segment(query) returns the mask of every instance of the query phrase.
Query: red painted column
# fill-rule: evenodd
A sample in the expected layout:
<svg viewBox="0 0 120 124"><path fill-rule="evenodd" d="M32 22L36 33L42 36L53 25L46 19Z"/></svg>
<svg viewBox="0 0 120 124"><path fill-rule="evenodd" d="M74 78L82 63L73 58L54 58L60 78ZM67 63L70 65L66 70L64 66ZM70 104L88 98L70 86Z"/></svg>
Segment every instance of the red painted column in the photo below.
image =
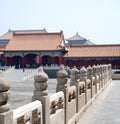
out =
<svg viewBox="0 0 120 124"><path fill-rule="evenodd" d="M39 64L39 55L37 55L36 58L36 63Z"/></svg>
<svg viewBox="0 0 120 124"><path fill-rule="evenodd" d="M64 64L66 67L66 60L64 60Z"/></svg>
<svg viewBox="0 0 120 124"><path fill-rule="evenodd" d="M3 59L4 65L6 65L6 59L5 55Z"/></svg>
<svg viewBox="0 0 120 124"><path fill-rule="evenodd" d="M55 64L55 61L53 56L52 59L52 64Z"/></svg>
<svg viewBox="0 0 120 124"><path fill-rule="evenodd" d="M70 68L70 63L69 59L67 63L68 65Z"/></svg>
<svg viewBox="0 0 120 124"><path fill-rule="evenodd" d="M42 65L43 64L42 61L42 56L39 55L39 64Z"/></svg>
<svg viewBox="0 0 120 124"><path fill-rule="evenodd" d="M101 58L99 61L99 66L101 63Z"/></svg>
<svg viewBox="0 0 120 124"><path fill-rule="evenodd" d="M112 66L112 60L109 60L109 62Z"/></svg>
<svg viewBox="0 0 120 124"><path fill-rule="evenodd" d="M63 59L62 59L62 64L66 65L65 64L65 60Z"/></svg>
<svg viewBox="0 0 120 124"><path fill-rule="evenodd" d="M88 61L86 59L85 61L85 67L89 66L88 65Z"/></svg>
<svg viewBox="0 0 120 124"><path fill-rule="evenodd" d="M77 68L79 68L79 60L77 60Z"/></svg>
<svg viewBox="0 0 120 124"><path fill-rule="evenodd" d="M74 61L75 60L71 61L71 67L74 67Z"/></svg>
<svg viewBox="0 0 120 124"><path fill-rule="evenodd" d="M79 63L77 59L76 61L76 67L78 68L79 67Z"/></svg>
<svg viewBox="0 0 120 124"><path fill-rule="evenodd" d="M91 65L90 64L90 60L88 60L88 65L87 66Z"/></svg>
<svg viewBox="0 0 120 124"><path fill-rule="evenodd" d="M10 57L10 66L12 66L12 57Z"/></svg>
<svg viewBox="0 0 120 124"><path fill-rule="evenodd" d="M62 61L62 56L59 56L59 64L63 64Z"/></svg>
<svg viewBox="0 0 120 124"><path fill-rule="evenodd" d="M24 64L26 67L26 57L24 55Z"/></svg>
<svg viewBox="0 0 120 124"><path fill-rule="evenodd" d="M25 71L24 66L25 68L25 63L24 62L25 58L23 54L22 60L22 64L23 72Z"/></svg>
<svg viewBox="0 0 120 124"><path fill-rule="evenodd" d="M112 67L112 59L110 59L109 62L111 65Z"/></svg>
<svg viewBox="0 0 120 124"><path fill-rule="evenodd" d="M74 66L77 66L77 63L75 59L74 62Z"/></svg>
<svg viewBox="0 0 120 124"><path fill-rule="evenodd" d="M98 66L100 63L100 61L98 59L97 62Z"/></svg>
<svg viewBox="0 0 120 124"><path fill-rule="evenodd" d="M25 57L23 55L23 66L25 66Z"/></svg>

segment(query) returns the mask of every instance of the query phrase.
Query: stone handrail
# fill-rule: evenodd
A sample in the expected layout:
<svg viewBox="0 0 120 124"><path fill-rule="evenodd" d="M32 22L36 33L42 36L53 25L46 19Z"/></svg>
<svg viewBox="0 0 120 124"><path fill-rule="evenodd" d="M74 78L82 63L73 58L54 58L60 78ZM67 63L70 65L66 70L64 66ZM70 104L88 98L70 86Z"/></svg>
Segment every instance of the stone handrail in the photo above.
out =
<svg viewBox="0 0 120 124"><path fill-rule="evenodd" d="M68 102L71 102L71 100L76 98L76 87L74 86L72 86L68 88Z"/></svg>
<svg viewBox="0 0 120 124"><path fill-rule="evenodd" d="M13 123L16 124L23 124L32 123L30 124L35 123L42 123L42 106L41 102L36 100L36 101L33 102L18 108L14 110L13 111Z"/></svg>
<svg viewBox="0 0 120 124"><path fill-rule="evenodd" d="M63 65L61 67L57 74L57 81L58 83L56 89L56 93L49 96L48 91L48 75L44 72L42 67L39 68L38 73L35 74L34 78L34 82L35 90L34 90L32 99L34 102L14 110L11 109L9 103L8 105L9 94L9 90L10 86L5 77L0 73L0 124L28 124L26 123L33 124L31 123L40 124L55 124L53 123L62 124L73 124L77 122L81 115L88 108L98 95L99 94L103 91L103 89L107 86L111 79L111 65L102 65L98 66L99 65L91 67L90 65L87 69L83 67L79 70L74 67L71 72L71 76L70 85L69 87L68 80L68 74L65 69Z"/></svg>
<svg viewBox="0 0 120 124"><path fill-rule="evenodd" d="M61 90L60 92L54 94L50 96L50 122L48 123L53 124L55 123L60 124L58 123L64 124L64 120L65 114L64 112L65 108L64 109L65 105L64 94Z"/></svg>
<svg viewBox="0 0 120 124"><path fill-rule="evenodd" d="M85 83L86 82L83 81L79 82L79 86L78 84L79 90L79 94L81 94L85 92Z"/></svg>
<svg viewBox="0 0 120 124"><path fill-rule="evenodd" d="M59 109L63 109L64 107L64 94L61 90L60 92L53 94L50 96L50 114L52 114L57 113L55 112Z"/></svg>

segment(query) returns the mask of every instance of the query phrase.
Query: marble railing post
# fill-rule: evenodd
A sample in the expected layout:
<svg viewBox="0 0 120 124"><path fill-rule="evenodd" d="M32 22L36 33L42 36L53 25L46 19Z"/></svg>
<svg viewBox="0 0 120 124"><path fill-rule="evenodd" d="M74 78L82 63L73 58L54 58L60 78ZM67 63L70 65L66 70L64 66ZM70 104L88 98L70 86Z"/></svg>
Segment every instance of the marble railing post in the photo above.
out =
<svg viewBox="0 0 120 124"><path fill-rule="evenodd" d="M106 65L106 84L108 81L108 75L109 77L108 69L108 65Z"/></svg>
<svg viewBox="0 0 120 124"><path fill-rule="evenodd" d="M74 65L74 67L71 71L71 76L70 85L72 86L76 86L76 112L78 112L78 103L79 89L79 71Z"/></svg>
<svg viewBox="0 0 120 124"><path fill-rule="evenodd" d="M93 88L93 70L91 66L89 65L87 68L87 78L91 80L91 85L90 83L91 87L90 85L91 89L91 99L93 96L93 92L92 94Z"/></svg>
<svg viewBox="0 0 120 124"><path fill-rule="evenodd" d="M92 69L93 67L93 75L95 78L95 93L97 93L97 69L95 65L93 65Z"/></svg>
<svg viewBox="0 0 120 124"><path fill-rule="evenodd" d="M56 92L61 91L65 92L65 90L68 86L67 82L68 78L68 74L63 65L62 64L60 69L57 73L57 80L58 84L57 85Z"/></svg>
<svg viewBox="0 0 120 124"><path fill-rule="evenodd" d="M74 66L74 67L71 71L71 75L70 86L75 86L77 82L78 85L79 74L79 70Z"/></svg>
<svg viewBox="0 0 120 124"><path fill-rule="evenodd" d="M80 81L84 81L85 83L85 104L87 104L87 69L84 67L83 66L80 70Z"/></svg>
<svg viewBox="0 0 120 124"><path fill-rule="evenodd" d="M101 86L101 78L100 71L100 67L101 66L97 65L97 74L99 77L98 82L97 80L98 86L98 90L100 90Z"/></svg>
<svg viewBox="0 0 120 124"><path fill-rule="evenodd" d="M100 78L101 82L101 89L103 86L103 81L104 83L103 76L104 76L103 71L103 65L100 65L100 69L101 79Z"/></svg>
<svg viewBox="0 0 120 124"><path fill-rule="evenodd" d="M4 76L2 73L2 71L0 71L0 124L13 124L13 111L12 111L10 106L8 102L8 101L10 94L9 88L10 90L10 85L8 81Z"/></svg>
<svg viewBox="0 0 120 124"><path fill-rule="evenodd" d="M102 69L103 79L103 87L105 84L105 74L104 69L104 65L102 65Z"/></svg>
<svg viewBox="0 0 120 124"><path fill-rule="evenodd" d="M103 65L105 66L105 85L107 82L107 65Z"/></svg>
<svg viewBox="0 0 120 124"><path fill-rule="evenodd" d="M108 65L105 65L105 83L109 82L108 81Z"/></svg>
<svg viewBox="0 0 120 124"><path fill-rule="evenodd" d="M105 85L107 81L106 82L107 76L106 69L106 65L104 65L104 69L105 77Z"/></svg>
<svg viewBox="0 0 120 124"><path fill-rule="evenodd" d="M110 79L110 64L108 64L108 82Z"/></svg>
<svg viewBox="0 0 120 124"><path fill-rule="evenodd" d="M109 81L111 79L112 71L111 64L109 64L108 67L109 77Z"/></svg>
<svg viewBox="0 0 120 124"><path fill-rule="evenodd" d="M63 65L61 65L61 67L59 71L57 73L57 80L58 84L57 85L56 92L63 91L64 92L65 102L65 112L64 110L65 114L65 124L68 124L68 116L67 118L68 114L67 116L68 110L68 105L67 107L68 101L68 83L67 85L68 78L68 74Z"/></svg>
<svg viewBox="0 0 120 124"><path fill-rule="evenodd" d="M104 86L106 82L106 76L105 65L103 65L103 69L104 77Z"/></svg>
<svg viewBox="0 0 120 124"><path fill-rule="evenodd" d="M43 112L43 124L49 124L50 122L50 106L49 108L50 102L50 97L48 95L48 89L47 91L48 83L47 85L48 78L47 74L44 72L42 67L41 66L38 72L34 77L34 83L35 89L32 99L33 101L38 100L40 100L42 102Z"/></svg>
<svg viewBox="0 0 120 124"><path fill-rule="evenodd" d="M100 65L97 65L98 71L97 69L97 73L100 77Z"/></svg>
<svg viewBox="0 0 120 124"><path fill-rule="evenodd" d="M111 78L111 73L110 75L111 68L111 64L106 65L108 66L108 82Z"/></svg>
<svg viewBox="0 0 120 124"><path fill-rule="evenodd" d="M107 83L108 81L109 74L108 69L108 63L106 66L106 70L107 78Z"/></svg>

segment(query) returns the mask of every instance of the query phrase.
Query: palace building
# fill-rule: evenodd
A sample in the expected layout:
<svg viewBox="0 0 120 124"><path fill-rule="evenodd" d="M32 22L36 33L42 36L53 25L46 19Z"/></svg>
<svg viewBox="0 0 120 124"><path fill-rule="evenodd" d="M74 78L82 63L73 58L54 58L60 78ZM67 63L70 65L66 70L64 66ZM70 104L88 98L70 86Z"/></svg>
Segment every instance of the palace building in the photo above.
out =
<svg viewBox="0 0 120 124"><path fill-rule="evenodd" d="M13 64L16 68L31 67L36 67L42 65L49 65L47 66L54 65L58 65L63 64L70 67L77 66L78 68L82 66L94 65L101 64L112 64L113 69L114 68L120 68L120 44L114 45L106 44L108 45L96 45L90 41L85 38L81 37L78 33L70 38L66 39L69 42L66 44L63 32L62 31L58 32L53 32L51 33L46 31L46 29L42 29L44 30L10 30L6 33L0 37L0 51L1 49L0 55L1 53L0 62L4 65L8 65L13 66Z"/></svg>
<svg viewBox="0 0 120 124"><path fill-rule="evenodd" d="M6 46L4 51L4 63L7 65L15 65L17 69L18 68L24 66L24 67L29 66L45 65L58 64L62 64L62 58L65 54L67 52L65 43L64 36L62 30L61 32L49 33L45 31L35 31L31 30L32 31L11 31L7 32L10 33L12 32L12 36L9 42Z"/></svg>
<svg viewBox="0 0 120 124"><path fill-rule="evenodd" d="M71 66L75 65L76 66L78 67L83 66L87 67L89 65L106 64L110 64L115 68L119 68L120 66L120 44L118 45L72 45L70 46L70 50L68 52L64 57L64 62L65 60L66 65Z"/></svg>
<svg viewBox="0 0 120 124"><path fill-rule="evenodd" d="M76 34L73 36L65 40L67 40L68 41L67 46L69 46L73 44L80 45L91 45L95 44L85 38L81 37L78 33L77 31Z"/></svg>

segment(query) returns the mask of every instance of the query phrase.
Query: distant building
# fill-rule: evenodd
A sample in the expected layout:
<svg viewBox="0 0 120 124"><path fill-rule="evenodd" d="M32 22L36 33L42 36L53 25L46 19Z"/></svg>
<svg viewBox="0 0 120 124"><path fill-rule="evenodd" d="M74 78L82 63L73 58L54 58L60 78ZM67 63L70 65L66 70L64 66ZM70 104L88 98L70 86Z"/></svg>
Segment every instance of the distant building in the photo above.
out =
<svg viewBox="0 0 120 124"><path fill-rule="evenodd" d="M91 45L95 44L91 42L85 38L81 37L78 33L78 31L75 35L65 40L68 41L67 46L69 46L73 44L78 45Z"/></svg>
<svg viewBox="0 0 120 124"><path fill-rule="evenodd" d="M48 65L48 66L57 64L58 65L63 64L70 67L77 66L79 69L82 65L83 66L87 67L88 65L107 64L112 64L113 69L114 68L120 68L120 44L114 45L116 44L110 45L112 44L102 45L96 45L91 42L85 38L81 37L77 32L76 35L72 37L67 39L69 47L66 47L63 31L57 32L48 33L45 29L42 30L10 30L2 36L0 38L0 48L1 52L0 63L2 65L9 65L13 66L13 64L16 68L31 67L35 67L41 65Z"/></svg>

